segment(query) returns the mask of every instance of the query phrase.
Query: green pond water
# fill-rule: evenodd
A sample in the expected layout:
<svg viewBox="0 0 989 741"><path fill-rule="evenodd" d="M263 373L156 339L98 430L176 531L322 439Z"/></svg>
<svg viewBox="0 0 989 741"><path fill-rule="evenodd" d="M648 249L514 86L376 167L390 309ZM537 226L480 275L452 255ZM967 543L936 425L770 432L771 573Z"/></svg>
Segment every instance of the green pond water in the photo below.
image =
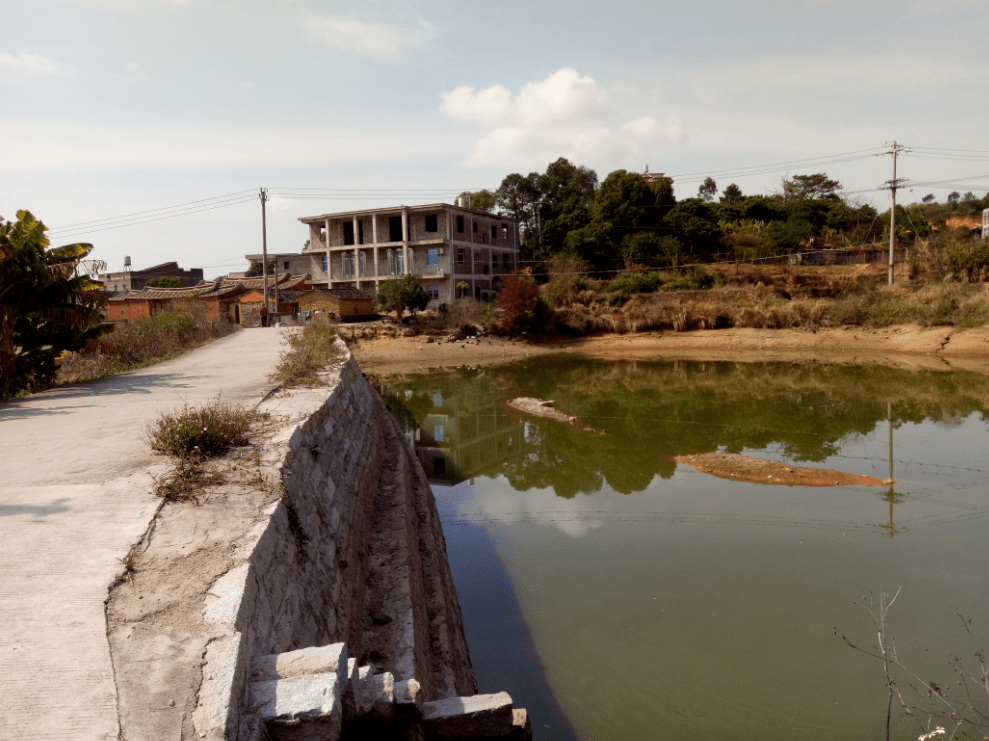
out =
<svg viewBox="0 0 989 741"><path fill-rule="evenodd" d="M883 589L901 592L888 616L888 631L904 664L928 681L952 686L951 657L971 658L975 650L956 613L970 619L977 637L989 636L989 581L986 567L989 517L989 379L979 374L817 364L657 362L608 363L565 357L547 357L501 367L429 374L392 382L383 389L393 411L419 429L410 433L436 493L480 692L510 691L517 706L529 709L537 739L884 739L887 692L881 663L846 646L832 626L867 649L876 643L875 625L859 603ZM720 450L879 477L896 479L892 487L788 487L729 481L676 464L673 455ZM514 412L505 402L520 395L555 400L557 407L604 434ZM916 739L921 728L894 705L893 738ZM899 685L908 703L922 699L901 676Z"/></svg>

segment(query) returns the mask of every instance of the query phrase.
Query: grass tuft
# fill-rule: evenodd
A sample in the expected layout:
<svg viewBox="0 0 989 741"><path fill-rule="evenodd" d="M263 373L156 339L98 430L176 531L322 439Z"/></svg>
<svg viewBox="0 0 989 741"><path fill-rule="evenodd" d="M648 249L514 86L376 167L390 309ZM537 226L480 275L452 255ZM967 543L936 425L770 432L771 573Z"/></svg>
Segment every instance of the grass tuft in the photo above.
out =
<svg viewBox="0 0 989 741"><path fill-rule="evenodd" d="M322 373L331 362L341 357L341 353L334 344L336 333L334 326L316 318L300 332L287 334L289 349L281 355L280 361L270 379L284 387L312 387L325 385L326 381Z"/></svg>
<svg viewBox="0 0 989 741"><path fill-rule="evenodd" d="M251 425L261 417L256 410L239 407L216 399L199 408L191 408L187 405L177 412L161 413L146 429L145 438L152 449L181 458L213 457L222 453L231 447L245 445L249 442Z"/></svg>

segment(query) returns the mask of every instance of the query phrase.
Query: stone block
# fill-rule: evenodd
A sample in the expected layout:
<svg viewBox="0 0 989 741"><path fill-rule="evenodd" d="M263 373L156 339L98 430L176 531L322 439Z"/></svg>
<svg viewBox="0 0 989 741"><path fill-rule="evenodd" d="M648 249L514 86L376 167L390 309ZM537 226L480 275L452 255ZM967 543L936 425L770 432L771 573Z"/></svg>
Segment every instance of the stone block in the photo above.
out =
<svg viewBox="0 0 989 741"><path fill-rule="evenodd" d="M396 681L394 685L395 718L396 722L410 726L416 724L421 718L421 709L424 700L421 684L413 678L406 680Z"/></svg>
<svg viewBox="0 0 989 741"><path fill-rule="evenodd" d="M521 741L532 741L533 737L530 719L526 709L513 709L513 729L512 738Z"/></svg>
<svg viewBox="0 0 989 741"><path fill-rule="evenodd" d="M500 737L512 733L515 721L512 698L505 692L493 694L450 698L424 703L422 707L423 719L422 723L428 739L439 741L455 741L468 738Z"/></svg>
<svg viewBox="0 0 989 741"><path fill-rule="evenodd" d="M346 677L347 649L345 643L335 643L329 645L304 648L282 653L256 657L252 663L252 680L283 679L299 676L328 673L339 673L342 677Z"/></svg>
<svg viewBox="0 0 989 741"><path fill-rule="evenodd" d="M346 644L337 643L325 646L313 647L255 658L252 668L253 680L250 686L251 703L278 741L331 741L338 738L343 717L343 695L349 682Z"/></svg>
<svg viewBox="0 0 989 741"><path fill-rule="evenodd" d="M349 681L343 697L344 720L349 721L367 714L372 710L374 697L365 696L365 685L364 680L371 674L372 670L371 666L358 667L356 659L348 659L348 675Z"/></svg>
<svg viewBox="0 0 989 741"><path fill-rule="evenodd" d="M394 716L394 675L390 672L385 672L381 674L372 674L368 672L361 680L362 687L361 691L366 703L369 702L371 713L379 719L390 722Z"/></svg>
<svg viewBox="0 0 989 741"><path fill-rule="evenodd" d="M280 741L334 741L339 737L342 720L342 677L336 673L328 674L305 675L284 679L263 680L250 683L252 703L271 732Z"/></svg>

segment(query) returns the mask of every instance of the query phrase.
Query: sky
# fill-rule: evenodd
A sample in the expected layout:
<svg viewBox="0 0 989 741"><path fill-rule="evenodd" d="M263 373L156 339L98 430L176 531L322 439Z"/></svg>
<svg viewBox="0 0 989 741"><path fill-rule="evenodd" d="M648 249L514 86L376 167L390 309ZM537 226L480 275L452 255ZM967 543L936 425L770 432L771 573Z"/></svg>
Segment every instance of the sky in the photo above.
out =
<svg viewBox="0 0 989 741"><path fill-rule="evenodd" d="M299 252L309 234L298 218L337 211L452 201L461 190L495 189L509 173L541 171L560 156L594 169L601 180L617 168L671 174L677 198L696 196L699 182L710 174L721 190L734 181L746 194L775 192L786 175L827 172L854 197L888 209L893 157L880 155L894 139L912 150L897 157L897 176L922 185L900 191L901 202L971 190L981 197L989 188L989 52L989 0L706 0L516 1L364 0L0 0L0 215L12 220L20 208L29 210L51 228L51 243L92 242L95 257L117 271L129 255L136 270L172 260L213 277L245 268L244 255L261 252L261 188L268 188L267 235L269 252Z"/></svg>

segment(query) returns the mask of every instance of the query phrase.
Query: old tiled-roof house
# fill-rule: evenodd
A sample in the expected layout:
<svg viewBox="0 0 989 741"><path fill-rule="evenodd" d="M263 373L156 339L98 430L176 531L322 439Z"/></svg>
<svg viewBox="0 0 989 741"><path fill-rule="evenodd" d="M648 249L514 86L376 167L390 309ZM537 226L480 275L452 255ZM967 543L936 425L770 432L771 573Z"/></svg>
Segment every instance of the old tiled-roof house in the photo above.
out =
<svg viewBox="0 0 989 741"><path fill-rule="evenodd" d="M374 292L381 281L412 272L430 295L430 308L462 296L484 297L489 291L498 290L502 278L518 269L520 239L517 222L511 218L446 204L419 205L326 214L299 219L309 227L309 240L305 252L318 260L313 273L313 285L330 289L351 288Z"/></svg>
<svg viewBox="0 0 989 741"><path fill-rule="evenodd" d="M372 294L356 289L314 289L298 296L298 310L308 317L317 312L324 314L333 319L363 317L375 314L374 302Z"/></svg>

